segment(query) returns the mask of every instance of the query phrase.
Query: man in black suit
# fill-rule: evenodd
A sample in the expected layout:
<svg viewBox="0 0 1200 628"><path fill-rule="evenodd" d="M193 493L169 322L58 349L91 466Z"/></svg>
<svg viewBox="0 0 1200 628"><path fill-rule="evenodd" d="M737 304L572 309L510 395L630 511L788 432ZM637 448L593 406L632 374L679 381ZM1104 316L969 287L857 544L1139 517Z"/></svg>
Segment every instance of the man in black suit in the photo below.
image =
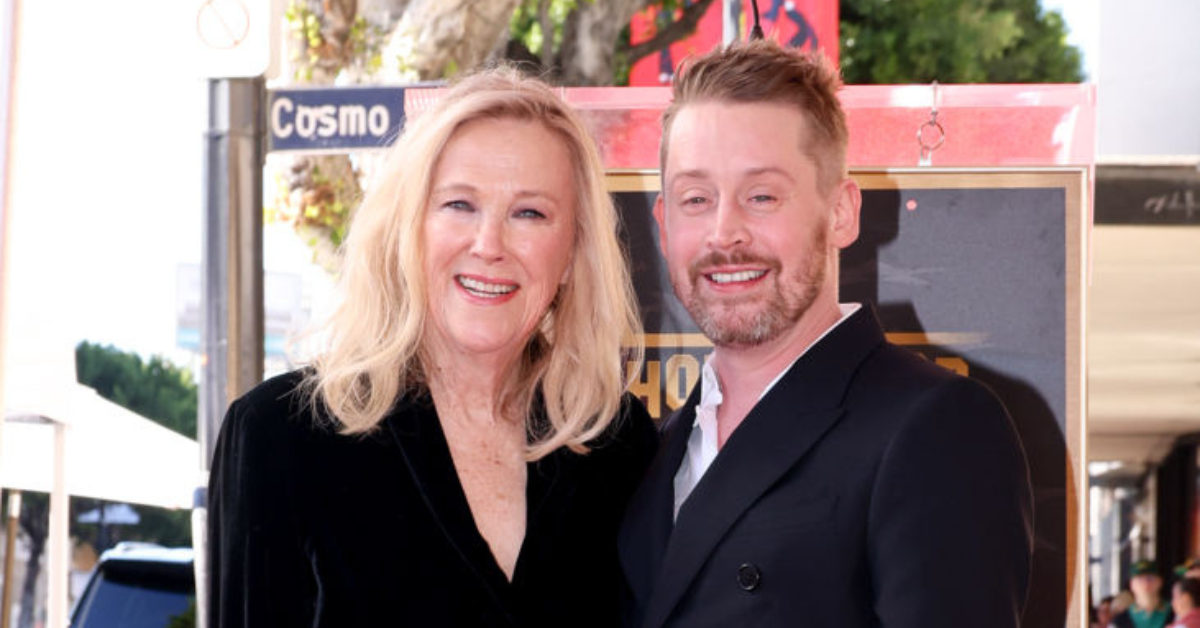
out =
<svg viewBox="0 0 1200 628"><path fill-rule="evenodd" d="M664 422L660 453L633 498L622 527L620 552L630 591L627 622L644 628L762 626L929 628L1018 626L1027 591L1032 546L1031 503L1028 470L1021 445L1003 406L986 388L888 343L870 307L837 303L838 253L857 239L861 193L845 169L847 129L837 95L839 78L824 60L760 41L720 49L685 66L673 83L673 102L663 117L662 192L653 210L674 291L715 348L685 406Z"/></svg>

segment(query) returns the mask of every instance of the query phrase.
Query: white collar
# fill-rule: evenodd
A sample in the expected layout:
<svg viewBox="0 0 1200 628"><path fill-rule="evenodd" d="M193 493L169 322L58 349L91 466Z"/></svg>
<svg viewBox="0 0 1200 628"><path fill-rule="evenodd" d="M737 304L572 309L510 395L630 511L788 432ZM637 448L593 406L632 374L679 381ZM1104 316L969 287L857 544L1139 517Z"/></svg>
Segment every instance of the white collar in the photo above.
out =
<svg viewBox="0 0 1200 628"><path fill-rule="evenodd" d="M812 348L862 307L861 303L847 303L838 305L841 317L803 350L767 384L761 392L758 399L760 401L796 363L801 358ZM711 364L710 360L706 360L702 369L700 405L719 406L723 398L720 386L720 381L715 372L715 368Z"/></svg>

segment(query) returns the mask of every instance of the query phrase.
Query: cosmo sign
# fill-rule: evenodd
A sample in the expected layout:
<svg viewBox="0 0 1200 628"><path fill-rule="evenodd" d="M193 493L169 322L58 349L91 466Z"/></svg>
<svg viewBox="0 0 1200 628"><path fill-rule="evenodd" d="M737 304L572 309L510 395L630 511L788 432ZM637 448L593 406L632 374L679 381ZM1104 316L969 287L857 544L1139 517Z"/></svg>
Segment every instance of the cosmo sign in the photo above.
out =
<svg viewBox="0 0 1200 628"><path fill-rule="evenodd" d="M404 87L341 87L329 89L307 89L275 90L270 93L268 116L271 151L288 151L333 152L354 149L382 148L392 143L398 135L404 120Z"/></svg>

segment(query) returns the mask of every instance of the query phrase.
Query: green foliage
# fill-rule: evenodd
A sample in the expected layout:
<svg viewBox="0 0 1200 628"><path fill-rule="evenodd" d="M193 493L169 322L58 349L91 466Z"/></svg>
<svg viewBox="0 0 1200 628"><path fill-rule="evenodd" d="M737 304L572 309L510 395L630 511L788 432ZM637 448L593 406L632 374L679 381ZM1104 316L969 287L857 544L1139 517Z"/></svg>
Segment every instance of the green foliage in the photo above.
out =
<svg viewBox="0 0 1200 628"><path fill-rule="evenodd" d="M1060 13L1042 11L1037 0L844 0L841 4L840 56L843 75L849 84L889 84L941 82L948 83L1078 82L1082 79L1080 51L1066 44L1066 29Z"/></svg>
<svg viewBox="0 0 1200 628"><path fill-rule="evenodd" d="M523 0L514 11L510 21L510 39L520 42L535 55L539 54L547 36L543 31L540 19L540 8L543 0ZM561 45L564 25L570 13L576 9L580 0L544 0L548 3L547 12L554 30L550 34L552 41L552 52L557 52ZM588 3L596 0L581 0Z"/></svg>
<svg viewBox="0 0 1200 628"><path fill-rule="evenodd" d="M631 61L627 49L619 48L614 52L613 65L613 85L618 86L628 86L633 63ZM627 24L622 30L618 41L627 42L631 41L631 28Z"/></svg>
<svg viewBox="0 0 1200 628"><path fill-rule="evenodd" d="M144 362L138 354L123 352L111 346L94 345L85 341L76 346L76 359L77 377L80 383L93 388L103 397L190 438L196 438L196 426L198 407L198 388L189 371L170 364L160 356L155 356Z"/></svg>
<svg viewBox="0 0 1200 628"><path fill-rule="evenodd" d="M329 36L330 31L324 13L316 11L304 0L291 0L287 6L284 15L294 45L290 47L290 59L295 66L293 80L303 83L312 82L316 68L323 68L333 76L345 66L369 76L382 68L382 47L386 34L380 25L369 22L362 16L358 16L351 22L349 32L338 40Z"/></svg>
<svg viewBox="0 0 1200 628"><path fill-rule="evenodd" d="M176 615L170 617L166 628L194 628L196 625L196 600L193 596L189 601L189 606L183 613Z"/></svg>

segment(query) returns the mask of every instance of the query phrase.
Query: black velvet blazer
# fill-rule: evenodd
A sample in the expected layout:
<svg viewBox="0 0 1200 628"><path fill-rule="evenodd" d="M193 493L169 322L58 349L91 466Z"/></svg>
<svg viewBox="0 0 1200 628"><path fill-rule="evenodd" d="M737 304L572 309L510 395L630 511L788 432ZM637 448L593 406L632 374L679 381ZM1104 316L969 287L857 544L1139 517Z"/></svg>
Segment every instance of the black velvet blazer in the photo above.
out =
<svg viewBox="0 0 1200 628"><path fill-rule="evenodd" d="M214 628L316 626L613 626L619 624L619 604L625 586L617 560L616 532L626 503L653 454L657 439L653 423L640 403L627 394L620 415L587 456L560 450L528 466L527 529L512 581L508 581L477 530L430 397L403 398L376 431L364 436L338 436L332 421L316 422L295 392L301 375L295 372L267 381L232 404L220 432L209 485L210 625Z"/></svg>

